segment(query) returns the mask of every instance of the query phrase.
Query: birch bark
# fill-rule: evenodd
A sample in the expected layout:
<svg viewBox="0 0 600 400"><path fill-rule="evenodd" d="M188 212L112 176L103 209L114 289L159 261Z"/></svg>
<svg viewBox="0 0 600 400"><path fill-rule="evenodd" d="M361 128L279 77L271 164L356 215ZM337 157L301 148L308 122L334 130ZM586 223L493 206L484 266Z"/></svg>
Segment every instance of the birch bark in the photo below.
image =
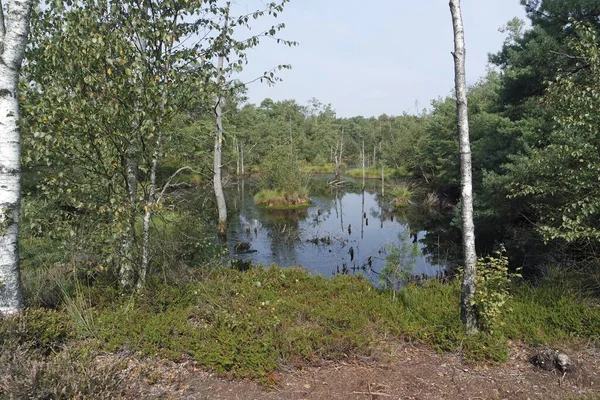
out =
<svg viewBox="0 0 600 400"><path fill-rule="evenodd" d="M221 53L218 58L217 75L219 96L215 108L215 114L216 132L214 152L214 160L213 184L218 210L218 235L225 238L227 226L227 212L225 199L222 184L222 157L223 135L223 126L222 119L224 99L221 92L223 90L224 76L224 71L225 49L221 48ZM224 25L223 32L227 32L229 19L229 9L227 9ZM225 46L225 43L221 43L221 46ZM229 2L226 6L229 7Z"/></svg>
<svg viewBox="0 0 600 400"><path fill-rule="evenodd" d="M455 85L457 108L457 126L460 139L461 174L461 206L462 228L462 238L464 262L464 275L461 293L461 318L469 335L477 332L477 316L473 301L475 292L476 262L475 240L473 214L472 172L468 117L466 77L465 68L465 52L464 31L460 0L450 0L450 8L453 22L454 38L455 45L454 52Z"/></svg>
<svg viewBox="0 0 600 400"><path fill-rule="evenodd" d="M0 2L0 316L6 316L20 313L24 307L19 266L18 240L21 194L21 168L20 164L21 150L21 140L18 125L19 116L18 89L19 73L27 40L30 14L33 0L12 0L5 19L2 5Z"/></svg>
<svg viewBox="0 0 600 400"><path fill-rule="evenodd" d="M216 133L214 153L214 170L213 183L218 209L218 234L225 237L227 225L227 216L226 203L222 186L221 167L223 136L222 113L222 107L224 99L220 94L215 108L216 124ZM218 79L220 84L222 80L224 59L224 55L220 55L218 61Z"/></svg>

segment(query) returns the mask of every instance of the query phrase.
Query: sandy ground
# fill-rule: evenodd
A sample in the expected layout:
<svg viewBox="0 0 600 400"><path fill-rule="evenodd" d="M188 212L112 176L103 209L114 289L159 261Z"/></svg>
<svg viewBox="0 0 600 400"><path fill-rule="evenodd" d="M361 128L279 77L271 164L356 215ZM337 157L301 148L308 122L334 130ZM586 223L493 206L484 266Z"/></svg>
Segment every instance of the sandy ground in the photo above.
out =
<svg viewBox="0 0 600 400"><path fill-rule="evenodd" d="M174 363L165 361L128 359L128 368L123 372L129 388L127 398L162 399L209 399L240 400L310 399L314 400L395 399L600 399L600 350L591 348L574 350L563 349L576 364L576 370L565 375L557 371L543 371L533 366L528 360L535 350L522 346L513 345L510 360L505 364L493 366L485 364L467 365L462 362L460 356L455 354L439 354L421 345L403 344L402 346L370 359L341 362L328 362L299 369L286 369L278 372L272 376L280 384L270 389L249 381L232 381L219 378L195 367L193 362Z"/></svg>

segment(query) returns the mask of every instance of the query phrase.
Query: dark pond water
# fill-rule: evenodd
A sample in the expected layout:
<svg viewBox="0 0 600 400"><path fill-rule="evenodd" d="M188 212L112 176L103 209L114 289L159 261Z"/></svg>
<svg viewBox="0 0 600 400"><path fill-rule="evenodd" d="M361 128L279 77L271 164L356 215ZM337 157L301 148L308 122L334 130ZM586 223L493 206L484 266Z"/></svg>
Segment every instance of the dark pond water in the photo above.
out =
<svg viewBox="0 0 600 400"><path fill-rule="evenodd" d="M380 272L391 252L391 246L398 248L412 264L411 274L417 275L424 274L434 276L444 268L431 264L421 252L415 253L415 242L420 250L425 246L421 242L426 232L412 230L408 223L394 213L387 199L382 199L377 181L370 181L363 193L361 185L353 181L341 188L333 189L327 185L328 176L321 176L310 183L312 205L308 208L297 210L269 210L255 206L253 196L258 189L250 182L242 181L228 193L231 219L229 223L228 244L231 253L238 259L251 261L257 264L269 265L273 263L286 267L301 266L317 274L331 276L340 273L358 273L366 275L374 282L378 283Z"/></svg>

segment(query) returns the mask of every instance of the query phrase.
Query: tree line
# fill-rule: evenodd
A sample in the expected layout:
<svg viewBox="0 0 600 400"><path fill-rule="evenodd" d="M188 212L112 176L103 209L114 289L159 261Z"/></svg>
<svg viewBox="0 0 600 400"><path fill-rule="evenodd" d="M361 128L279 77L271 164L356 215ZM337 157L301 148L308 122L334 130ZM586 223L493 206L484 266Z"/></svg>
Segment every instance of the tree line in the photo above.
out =
<svg viewBox="0 0 600 400"><path fill-rule="evenodd" d="M469 249L476 245L479 254L490 254L504 244L512 266L534 268L545 263L578 263L597 273L599 195L597 191L598 173L600 66L598 38L600 7L596 1L523 0L532 28L515 18L503 28L507 38L501 50L489 57L495 68L479 81L463 91L460 76L461 45L454 50L458 83L452 95L432 101L431 108L413 115L338 118L333 107L313 98L304 106L293 100L247 103L245 84L235 77L248 61L247 51L266 37L276 38L284 24L275 24L265 31L240 39L256 18L277 18L287 2L271 3L251 13L235 15L235 8L227 2L171 0L51 2L31 12L33 1L12 1L2 17L4 85L0 93L6 112L0 143L0 249L3 315L20 311L24 302L18 288L18 221L28 235L65 243L73 240L112 269L122 288L143 287L152 264L151 221L169 206L170 185L177 176L191 170L213 184L217 200L223 178L220 173L244 175L267 163L274 149L291 148L298 162L324 166L355 165L364 160L368 167L389 169L417 182L454 206L446 215L445 230L465 233L471 229L461 214L469 211L467 147L471 157L474 232ZM282 64L256 78L276 82L278 70L290 67ZM206 213L222 222L226 217L225 203ZM453 1L457 40L460 35L459 2ZM22 169L24 177L22 210L18 180ZM457 131L469 131L470 143L460 140ZM470 251L465 266L474 264L474 251ZM29 43L24 42L30 24Z"/></svg>

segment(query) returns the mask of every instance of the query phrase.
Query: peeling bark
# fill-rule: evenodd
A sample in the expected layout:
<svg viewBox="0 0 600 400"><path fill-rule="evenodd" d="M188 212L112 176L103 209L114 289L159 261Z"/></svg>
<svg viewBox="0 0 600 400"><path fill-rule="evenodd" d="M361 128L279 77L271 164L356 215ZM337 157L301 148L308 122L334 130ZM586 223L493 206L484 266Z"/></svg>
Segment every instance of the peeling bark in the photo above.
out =
<svg viewBox="0 0 600 400"><path fill-rule="evenodd" d="M453 24L455 46L453 55L454 57L455 83L457 110L457 126L460 139L461 174L461 200L462 234L464 265L464 275L461 293L461 318L468 334L476 333L478 329L477 322L477 316L474 304L476 268L476 258L473 213L472 173L469 133L465 63L464 31L460 4L460 0L450 0L450 6Z"/></svg>
<svg viewBox="0 0 600 400"><path fill-rule="evenodd" d="M5 17L2 12L0 24L0 174L0 316L6 316L20 313L24 307L19 265L18 239L21 195L21 140L18 125L19 116L18 89L19 73L27 40L30 12L34 1L28 0L10 2L5 24Z"/></svg>

